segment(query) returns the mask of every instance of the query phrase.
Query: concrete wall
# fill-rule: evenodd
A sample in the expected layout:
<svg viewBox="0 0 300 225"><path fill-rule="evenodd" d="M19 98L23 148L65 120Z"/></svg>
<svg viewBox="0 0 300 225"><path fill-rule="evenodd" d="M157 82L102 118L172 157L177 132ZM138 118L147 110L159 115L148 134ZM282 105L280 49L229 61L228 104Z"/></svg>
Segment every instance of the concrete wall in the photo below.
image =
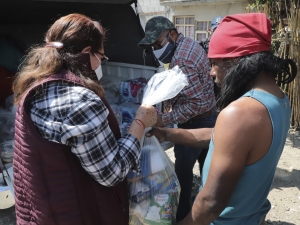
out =
<svg viewBox="0 0 300 225"><path fill-rule="evenodd" d="M139 11L142 26L145 27L146 22L150 19L155 16L167 16L166 13L165 8L169 8L166 6L164 6L160 5L160 1L158 0L139 0L138 3L138 13Z"/></svg>
<svg viewBox="0 0 300 225"><path fill-rule="evenodd" d="M174 22L174 16L194 16L196 21L197 20L209 21L211 20L216 16L224 16L232 14L242 13L246 13L246 9L247 3L223 3L225 4L219 3L207 3L205 4L199 4L183 6L171 6L167 16L170 20Z"/></svg>
<svg viewBox="0 0 300 225"><path fill-rule="evenodd" d="M206 21L211 21L213 17L218 16L225 16L227 15L246 12L246 8L248 3L244 2L240 3L214 3L210 2L208 3L199 2L195 2L195 4L183 5L182 4L165 6L164 4L160 4L160 0L138 0L138 13L139 11L142 26L145 27L146 22L151 18L155 16L164 16L168 18L174 23L174 16L194 16L195 20Z"/></svg>

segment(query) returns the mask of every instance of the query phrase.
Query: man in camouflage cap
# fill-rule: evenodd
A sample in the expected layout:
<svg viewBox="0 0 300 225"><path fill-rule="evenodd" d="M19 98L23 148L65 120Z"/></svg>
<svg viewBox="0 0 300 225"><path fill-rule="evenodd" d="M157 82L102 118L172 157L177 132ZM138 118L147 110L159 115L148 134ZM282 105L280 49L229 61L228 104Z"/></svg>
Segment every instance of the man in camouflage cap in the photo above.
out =
<svg viewBox="0 0 300 225"><path fill-rule="evenodd" d="M184 37L184 35L178 32L173 23L165 17L157 16L148 21L145 28L145 36L138 44L139 47L147 48L152 50L157 59L164 63L169 63L169 70L177 65L188 78L189 84L174 98L164 102L164 106L170 106L171 110L164 110L168 112L163 114L159 114L157 120L156 127L162 127L169 124L178 124L179 128L187 129L206 128L214 127L216 118L217 117L214 113L215 101L213 86L213 80L210 76L210 64L206 54L198 42L189 37ZM182 220L189 213L191 205L191 197L193 178L193 167L202 150L182 145L175 144L174 148L175 156L175 171L181 186L181 190L178 209L176 217L177 221Z"/></svg>
<svg viewBox="0 0 300 225"><path fill-rule="evenodd" d="M145 37L139 42L138 46L141 47L147 46L150 45L156 41L165 30L170 30L175 29L175 27L173 23L169 20L166 18L161 16L157 16L150 19L147 23L145 29Z"/></svg>

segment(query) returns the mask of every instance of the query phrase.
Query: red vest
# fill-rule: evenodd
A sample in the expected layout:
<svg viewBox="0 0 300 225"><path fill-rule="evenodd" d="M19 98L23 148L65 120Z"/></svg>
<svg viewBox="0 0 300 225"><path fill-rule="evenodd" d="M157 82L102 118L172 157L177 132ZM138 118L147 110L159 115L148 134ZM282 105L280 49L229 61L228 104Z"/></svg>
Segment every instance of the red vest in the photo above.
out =
<svg viewBox="0 0 300 225"><path fill-rule="evenodd" d="M96 182L82 167L79 160L71 151L71 147L61 144L48 141L41 137L30 118L26 104L31 96L35 93L34 89L38 86L46 82L57 80L64 80L76 85L84 86L82 80L64 69L60 73L53 75L32 87L23 98L20 103L16 114L15 131L14 168L15 205L17 221L18 225L38 224L45 225L128 225L129 210L128 203L127 183L126 179L114 187L109 187L103 186ZM108 121L111 129L117 139L120 138L119 126L115 117L106 101L102 99L109 111Z"/></svg>

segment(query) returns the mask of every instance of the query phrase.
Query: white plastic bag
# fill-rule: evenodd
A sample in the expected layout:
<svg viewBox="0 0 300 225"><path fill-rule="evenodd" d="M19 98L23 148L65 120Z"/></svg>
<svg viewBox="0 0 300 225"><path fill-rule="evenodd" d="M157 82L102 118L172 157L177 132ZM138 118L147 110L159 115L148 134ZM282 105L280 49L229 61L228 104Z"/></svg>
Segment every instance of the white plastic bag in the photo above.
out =
<svg viewBox="0 0 300 225"><path fill-rule="evenodd" d="M180 192L180 186L172 163L162 148L156 137L146 137L145 134L152 128L147 128L141 141L142 150L140 166L141 168L141 173L129 172L128 177L130 219L129 224L132 225L174 225L176 222L176 215ZM186 76L181 71L177 65L175 68L156 74L151 78L146 86L142 104L153 105L165 100L175 97L188 83Z"/></svg>
<svg viewBox="0 0 300 225"><path fill-rule="evenodd" d="M177 65L174 68L155 74L148 82L145 88L143 97L142 104L150 105L154 105L158 103L172 98L176 96L184 87L188 85L188 81L186 76Z"/></svg>
<svg viewBox="0 0 300 225"><path fill-rule="evenodd" d="M138 174L134 172L129 172L128 177L129 196L130 218L129 225L143 225L147 224L152 225L157 225L161 224L168 225L172 225L176 223L176 215L180 191L180 186L172 163L164 151L156 138L153 136L151 137L144 137L142 145L142 153L140 166L142 172ZM149 131L149 129L145 129L145 133Z"/></svg>

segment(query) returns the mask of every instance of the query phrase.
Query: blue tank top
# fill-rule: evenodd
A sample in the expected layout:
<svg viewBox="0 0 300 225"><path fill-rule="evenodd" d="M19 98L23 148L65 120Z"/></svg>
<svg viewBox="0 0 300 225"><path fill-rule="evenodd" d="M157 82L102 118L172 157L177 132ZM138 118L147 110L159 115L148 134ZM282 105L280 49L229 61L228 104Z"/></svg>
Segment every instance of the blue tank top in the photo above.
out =
<svg viewBox="0 0 300 225"><path fill-rule="evenodd" d="M266 92L255 90L251 90L241 97L251 97L262 103L266 108L268 110L273 129L272 142L270 148L265 156L255 163L245 167L227 206L216 220L211 223L211 225L258 225L261 218L265 216L270 209L271 205L267 198L274 177L275 171L285 143L288 131L290 127L290 104L287 95L282 99ZM214 148L213 138L210 143L209 150L204 164L202 178L203 186L206 182Z"/></svg>

